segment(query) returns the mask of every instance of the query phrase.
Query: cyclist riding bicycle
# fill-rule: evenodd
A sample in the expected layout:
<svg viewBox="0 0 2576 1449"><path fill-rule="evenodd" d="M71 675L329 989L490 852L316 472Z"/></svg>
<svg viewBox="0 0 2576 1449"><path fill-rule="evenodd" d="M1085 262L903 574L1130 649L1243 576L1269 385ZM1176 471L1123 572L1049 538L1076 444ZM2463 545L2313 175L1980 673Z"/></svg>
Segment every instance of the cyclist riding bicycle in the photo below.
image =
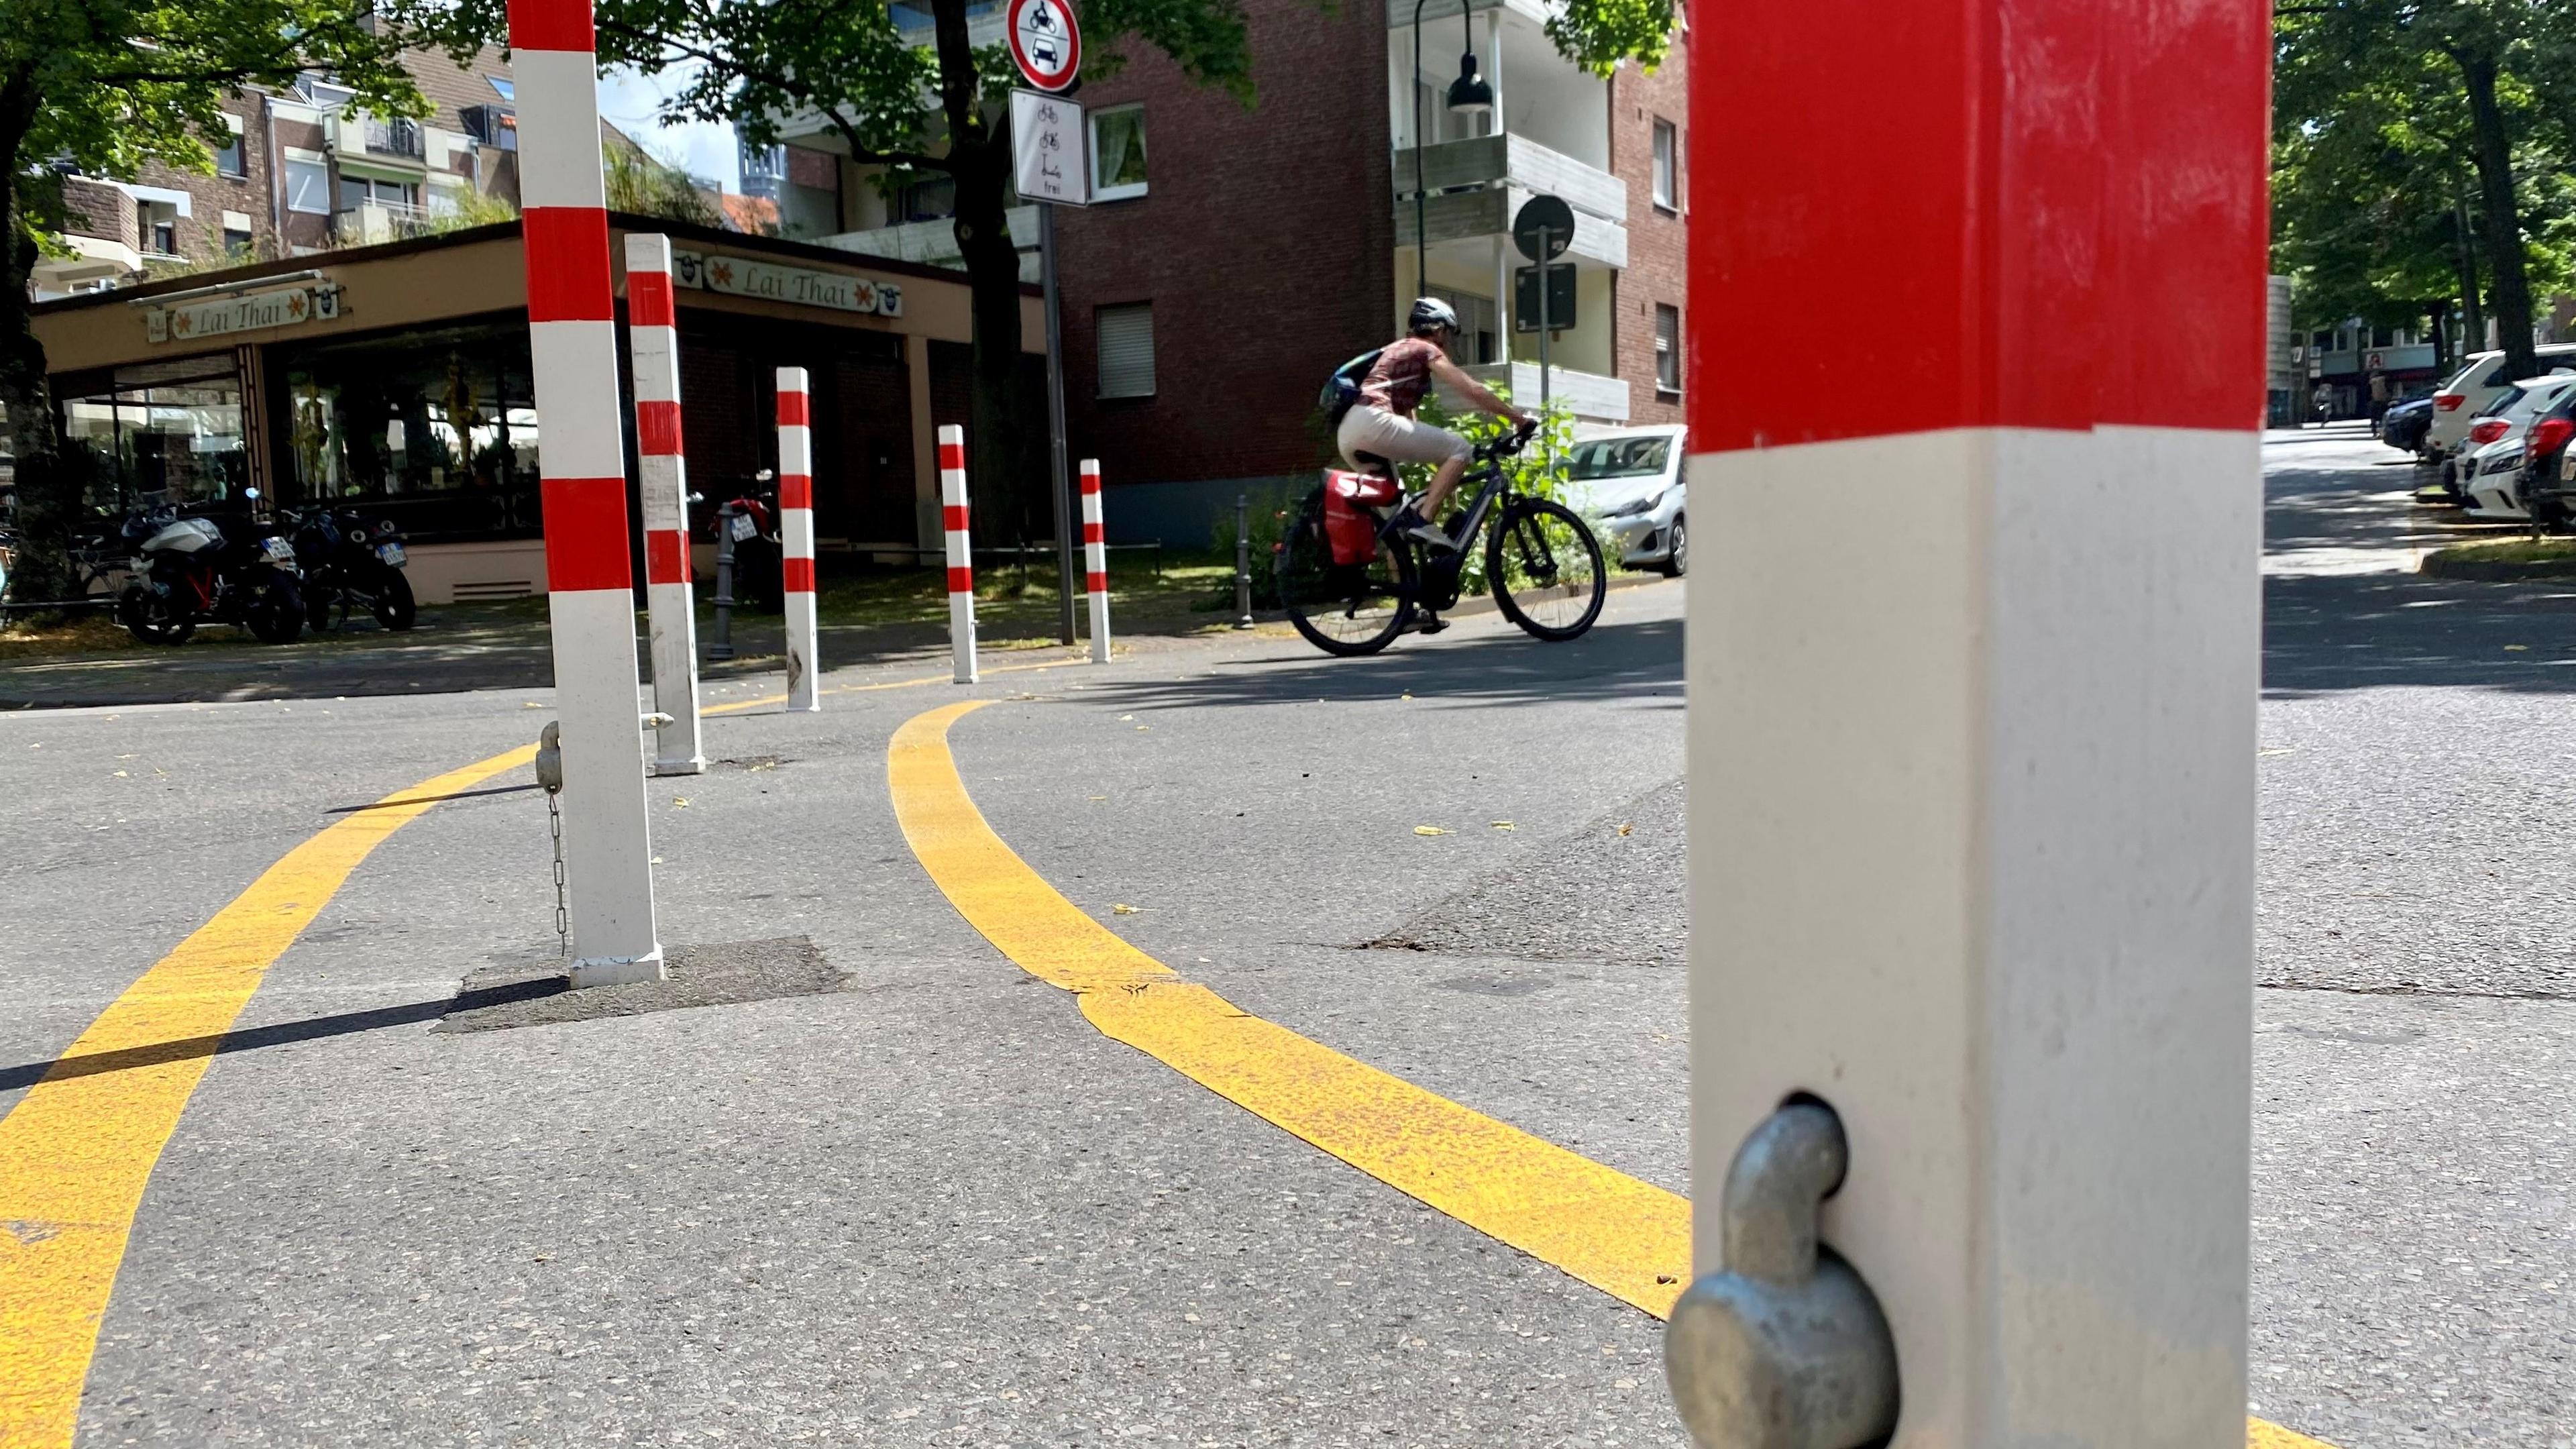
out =
<svg viewBox="0 0 2576 1449"><path fill-rule="evenodd" d="M1434 380L1441 383L1479 409L1520 425L1532 422L1530 415L1502 400L1459 368L1447 355L1446 344L1460 331L1456 314L1445 301L1426 297L1412 303L1408 335L1383 349L1359 386L1359 396L1338 424L1337 448L1355 470L1371 467L1363 452L1394 463L1435 463L1439 466L1417 507L1409 506L1395 519L1395 526L1414 538L1439 549L1455 552L1456 541L1431 521L1470 465L1471 445L1457 434L1419 421L1413 416Z"/></svg>

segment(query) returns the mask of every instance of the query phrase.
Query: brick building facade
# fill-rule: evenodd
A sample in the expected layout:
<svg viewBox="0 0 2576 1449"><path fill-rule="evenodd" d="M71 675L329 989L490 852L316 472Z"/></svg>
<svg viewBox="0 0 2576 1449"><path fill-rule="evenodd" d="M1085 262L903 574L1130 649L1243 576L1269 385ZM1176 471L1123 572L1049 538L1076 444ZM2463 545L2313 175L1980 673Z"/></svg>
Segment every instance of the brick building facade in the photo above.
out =
<svg viewBox="0 0 2576 1449"><path fill-rule="evenodd" d="M1611 79L1613 170L1629 188L1628 262L1617 280L1614 344L1618 376L1631 382L1630 422L1683 423L1682 389L1663 386L1665 375L1659 373L1659 308L1670 310L1662 317L1662 342L1675 350L1670 378L1686 388L1687 194L1687 26L1653 73L1623 64ZM1657 127L1669 127L1668 197L1657 197Z"/></svg>

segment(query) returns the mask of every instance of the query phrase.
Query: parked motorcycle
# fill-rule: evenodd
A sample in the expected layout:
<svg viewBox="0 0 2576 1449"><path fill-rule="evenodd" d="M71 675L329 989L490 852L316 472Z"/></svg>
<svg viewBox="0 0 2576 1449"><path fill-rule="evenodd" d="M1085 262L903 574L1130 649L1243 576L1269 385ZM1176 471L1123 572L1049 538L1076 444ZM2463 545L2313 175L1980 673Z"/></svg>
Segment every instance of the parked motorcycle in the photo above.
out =
<svg viewBox="0 0 2576 1449"><path fill-rule="evenodd" d="M291 542L273 531L262 531L244 518L230 537L210 518L182 518L169 507L130 516L121 534L133 550L132 582L118 598L117 617L140 643L174 646L187 642L201 622L243 626L265 643L291 644L302 632L306 616Z"/></svg>
<svg viewBox="0 0 2576 1449"><path fill-rule="evenodd" d="M357 612L371 613L385 629L407 631L416 623L416 600L403 570L408 559L404 536L391 520L381 520L370 527L355 509L337 511L318 508L286 516L294 530L293 546L304 571L302 589L309 625L317 631L328 630Z"/></svg>

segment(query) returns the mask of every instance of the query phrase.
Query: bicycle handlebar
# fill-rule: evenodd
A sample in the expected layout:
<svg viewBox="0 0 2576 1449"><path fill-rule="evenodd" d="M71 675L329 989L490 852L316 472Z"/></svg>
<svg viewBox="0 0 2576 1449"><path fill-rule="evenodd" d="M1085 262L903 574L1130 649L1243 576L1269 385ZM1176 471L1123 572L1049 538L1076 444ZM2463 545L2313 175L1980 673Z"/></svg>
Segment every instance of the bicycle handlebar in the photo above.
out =
<svg viewBox="0 0 2576 1449"><path fill-rule="evenodd" d="M1509 433L1488 441L1477 450L1489 460L1516 455L1524 448L1538 429L1539 421L1532 419L1522 423Z"/></svg>

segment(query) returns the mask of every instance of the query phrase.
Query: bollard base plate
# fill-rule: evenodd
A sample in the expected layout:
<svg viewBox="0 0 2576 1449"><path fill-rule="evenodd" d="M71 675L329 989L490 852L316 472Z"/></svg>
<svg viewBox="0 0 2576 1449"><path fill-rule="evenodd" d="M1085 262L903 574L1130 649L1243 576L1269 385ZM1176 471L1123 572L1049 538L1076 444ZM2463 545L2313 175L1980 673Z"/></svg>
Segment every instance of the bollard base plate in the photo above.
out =
<svg viewBox="0 0 2576 1449"><path fill-rule="evenodd" d="M665 976L663 952L657 949L645 956L628 958L588 958L575 961L568 972L568 978L575 989L622 985L663 980Z"/></svg>

